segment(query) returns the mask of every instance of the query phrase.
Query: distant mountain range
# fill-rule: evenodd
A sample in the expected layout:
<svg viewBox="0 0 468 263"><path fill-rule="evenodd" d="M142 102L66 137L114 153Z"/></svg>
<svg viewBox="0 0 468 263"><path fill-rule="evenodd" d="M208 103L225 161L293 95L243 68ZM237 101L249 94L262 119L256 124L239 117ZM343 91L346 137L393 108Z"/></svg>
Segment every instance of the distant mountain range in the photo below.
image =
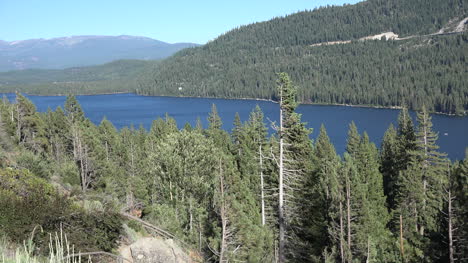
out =
<svg viewBox="0 0 468 263"><path fill-rule="evenodd" d="M121 36L76 36L47 39L34 39L8 42L0 40L0 71L4 71L28 69L55 69L102 64L121 59L136 59L147 60L162 59L168 57L178 51L185 48L198 46L198 44L190 43L179 43L171 44L145 37L140 37L123 35Z"/></svg>

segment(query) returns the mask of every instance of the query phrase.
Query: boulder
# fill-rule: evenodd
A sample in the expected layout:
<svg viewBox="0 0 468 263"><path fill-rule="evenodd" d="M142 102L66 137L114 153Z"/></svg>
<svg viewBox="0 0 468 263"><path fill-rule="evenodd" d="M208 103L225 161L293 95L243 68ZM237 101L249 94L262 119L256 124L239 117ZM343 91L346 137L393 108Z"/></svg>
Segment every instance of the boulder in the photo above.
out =
<svg viewBox="0 0 468 263"><path fill-rule="evenodd" d="M120 251L123 257L129 259L134 263L184 263L192 261L187 255L180 247L176 245L172 239L165 240L147 237L138 240L129 246L128 245L128 249L123 249Z"/></svg>

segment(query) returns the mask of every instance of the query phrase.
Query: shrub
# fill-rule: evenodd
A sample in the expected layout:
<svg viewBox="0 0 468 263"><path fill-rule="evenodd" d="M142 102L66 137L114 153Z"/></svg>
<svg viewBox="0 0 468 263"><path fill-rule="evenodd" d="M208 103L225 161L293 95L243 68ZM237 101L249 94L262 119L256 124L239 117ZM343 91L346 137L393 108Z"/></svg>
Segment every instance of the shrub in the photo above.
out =
<svg viewBox="0 0 468 263"><path fill-rule="evenodd" d="M113 249L120 235L122 219L117 213L104 209L102 211L96 210L85 211L85 209L73 204L69 199L62 196L49 184L44 180L33 175L26 170L0 169L0 176L0 227L12 241L19 243L27 239L34 228L40 226L44 231L37 232L34 237L37 252L44 254L49 253L49 235L62 230L67 233L69 242L75 245L75 251L109 251Z"/></svg>

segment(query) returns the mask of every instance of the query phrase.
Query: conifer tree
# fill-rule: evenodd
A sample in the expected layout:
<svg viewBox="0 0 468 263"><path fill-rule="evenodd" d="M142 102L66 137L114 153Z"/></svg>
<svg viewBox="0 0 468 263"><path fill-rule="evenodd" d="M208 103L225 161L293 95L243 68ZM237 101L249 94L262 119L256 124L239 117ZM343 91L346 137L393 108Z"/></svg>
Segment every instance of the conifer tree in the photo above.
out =
<svg viewBox="0 0 468 263"><path fill-rule="evenodd" d="M398 145L397 164L398 164L397 171L399 172L406 169L410 163L412 155L412 152L416 150L416 136L412 119L406 107L403 107L399 114L398 119L397 138L398 136Z"/></svg>
<svg viewBox="0 0 468 263"><path fill-rule="evenodd" d="M355 124L354 121L352 121L349 126L347 143L346 148L346 152L352 156L354 156L357 154L359 145L361 140L359 133Z"/></svg>
<svg viewBox="0 0 468 263"><path fill-rule="evenodd" d="M379 170L379 162L377 149L374 144L370 142L367 133L364 132L355 159L356 167L359 174L360 182L358 182L358 187L354 189L352 195L358 197L354 200L359 203L361 209L357 209L357 214L354 223L355 235L353 236L355 247L352 251L355 258L359 258L360 261L375 262L380 262L389 261L392 257L390 246L390 233L386 228L390 218L386 205L383 186L383 180L382 175Z"/></svg>
<svg viewBox="0 0 468 263"><path fill-rule="evenodd" d="M28 99L21 94L17 92L16 114L14 114L14 118L16 122L16 137L19 143L23 144L27 148L37 153L47 151L47 141L45 131L45 124L39 113L36 112L36 108L34 104Z"/></svg>
<svg viewBox="0 0 468 263"><path fill-rule="evenodd" d="M315 166L316 167L318 166L318 162L329 161L330 161L336 158L336 152L334 147L332 143L331 143L324 125L322 124L320 128L320 131L315 144L314 151L314 158L315 158L319 159Z"/></svg>
<svg viewBox="0 0 468 263"><path fill-rule="evenodd" d="M299 212L300 206L298 202L298 198L300 199L306 178L306 175L310 174L312 169L311 164L312 149L310 140L308 136L311 131L307 129L300 119L300 115L294 111L297 106L296 99L297 89L293 86L289 76L285 73L280 73L278 81L278 94L280 106L280 126L278 127L279 145L279 154L278 158L279 174L278 216L279 232L278 242L279 248L279 262L284 262L288 259L299 259L303 257L305 240L298 238L295 233L299 233L302 226L299 217Z"/></svg>
<svg viewBox="0 0 468 263"><path fill-rule="evenodd" d="M332 219L335 212L339 211L339 205L343 198L341 189L335 184L343 182L338 177L340 166L339 158L336 154L335 148L331 143L326 131L325 127L321 124L320 132L315 142L312 159L313 161L313 171L306 181L303 198L310 201L303 205L303 221L304 229L302 233L303 238L309 240L309 247L308 252L309 256L309 260L318 261L324 251L333 248L339 248L331 245L339 235L331 234L331 232L339 228L339 224L335 226ZM334 211L335 207L338 210ZM327 227L333 227L333 229Z"/></svg>
<svg viewBox="0 0 468 263"><path fill-rule="evenodd" d="M219 115L215 104L212 104L211 112L209 114L208 119L209 125L208 123L208 128L206 131L207 136L213 140L216 146L223 150L223 151L228 152L231 150L231 141L229 137L229 135L226 131L222 130L222 121Z"/></svg>
<svg viewBox="0 0 468 263"><path fill-rule="evenodd" d="M398 158L398 154L400 153L399 148L397 133L392 123L389 127L384 135L380 151L380 171L383 176L384 188L384 192L387 198L387 203L389 210L394 209L395 205L396 183L398 179L399 170L400 164Z"/></svg>
<svg viewBox="0 0 468 263"><path fill-rule="evenodd" d="M72 152L74 160L79 168L80 174L81 189L84 193L87 191L95 177L93 161L91 157L91 153L93 149L91 145L96 138L89 128L92 126L91 122L85 118L83 111L75 96L69 95L66 100L64 108L67 119L67 123L69 127L68 142L69 140L67 150Z"/></svg>
<svg viewBox="0 0 468 263"><path fill-rule="evenodd" d="M209 122L209 129L221 129L222 127L222 122L220 117L218 114L217 108L215 104L212 104L211 111L209 114L208 120Z"/></svg>
<svg viewBox="0 0 468 263"><path fill-rule="evenodd" d="M432 234L438 231L438 225L437 221L440 216L440 212L442 208L443 189L447 182L444 169L445 165L444 155L437 152L438 147L436 144L437 134L432 131L432 125L431 118L424 107L422 112L418 113L418 126L416 134L416 150L410 152L410 162L408 168L400 173L399 179L397 185L398 189L397 202L395 216L402 215L402 228L407 242L404 247L407 252L404 259L409 261L416 260L423 260L427 262L431 262L430 255L432 251L429 251Z"/></svg>
<svg viewBox="0 0 468 263"><path fill-rule="evenodd" d="M49 149L49 153L54 159L58 161L66 159L66 152L68 139L67 135L69 132L69 128L67 124L67 120L65 115L61 107L57 107L56 111L48 111L45 117L47 125L46 128L46 135L50 144Z"/></svg>
<svg viewBox="0 0 468 263"><path fill-rule="evenodd" d="M468 209L467 205L468 201L468 147L465 152L465 158L453 172L454 176L450 181L453 192L452 199L453 197L453 207L454 220L453 232L454 230L453 239L453 255L454 261L461 262L468 260L468 239L465 237L468 237Z"/></svg>
<svg viewBox="0 0 468 263"><path fill-rule="evenodd" d="M467 260L468 244L466 237L468 234L467 222L468 218L468 210L466 206L468 194L468 174L466 168L467 157L465 160L457 163L451 168L449 163L446 168L447 178L448 182L444 188L442 219L440 223L440 229L436 236L440 238L433 241L432 251L431 256L450 263L459 262L463 262Z"/></svg>
<svg viewBox="0 0 468 263"><path fill-rule="evenodd" d="M422 110L417 116L418 122L418 129L416 135L416 144L417 150L412 153L413 154L412 165L418 166L422 173L423 194L422 207L422 216L424 221L420 223L419 228L420 235L424 236L426 228L433 228L434 218L438 210L440 210L442 190L441 186L443 186L446 182L444 179L444 164L446 160L442 159L445 155L438 152L437 149L439 148L436 143L438 136L432 129L432 122L429 113L424 106Z"/></svg>

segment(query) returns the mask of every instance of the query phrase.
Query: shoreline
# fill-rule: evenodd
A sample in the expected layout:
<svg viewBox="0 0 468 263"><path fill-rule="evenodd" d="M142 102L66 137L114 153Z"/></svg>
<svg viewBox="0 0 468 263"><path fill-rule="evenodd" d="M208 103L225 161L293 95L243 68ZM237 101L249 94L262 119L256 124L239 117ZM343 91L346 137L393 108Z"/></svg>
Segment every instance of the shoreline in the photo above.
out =
<svg viewBox="0 0 468 263"><path fill-rule="evenodd" d="M237 100L243 100L262 101L274 103L278 103L279 102L270 99L252 98L245 97L239 98L233 98L213 97L191 96L184 96L162 95L144 95L129 91L120 91L116 92L110 92L90 94L72 94L78 96L86 96L103 95L126 94L131 94L139 96L152 97L161 97L184 98L189 98L212 99ZM342 104L338 103L320 103L306 102L302 102L298 105L305 105L328 106L333 106L352 107L359 108L382 109L386 109L399 110L403 108L400 106L387 106L365 105ZM467 117L468 114L462 115L458 115L449 113L441 112L430 112L431 114L435 114L448 116L453 117ZM33 94L22 92L25 94L31 96L66 96L70 94L55 94L51 95ZM9 92L13 94L15 92Z"/></svg>

